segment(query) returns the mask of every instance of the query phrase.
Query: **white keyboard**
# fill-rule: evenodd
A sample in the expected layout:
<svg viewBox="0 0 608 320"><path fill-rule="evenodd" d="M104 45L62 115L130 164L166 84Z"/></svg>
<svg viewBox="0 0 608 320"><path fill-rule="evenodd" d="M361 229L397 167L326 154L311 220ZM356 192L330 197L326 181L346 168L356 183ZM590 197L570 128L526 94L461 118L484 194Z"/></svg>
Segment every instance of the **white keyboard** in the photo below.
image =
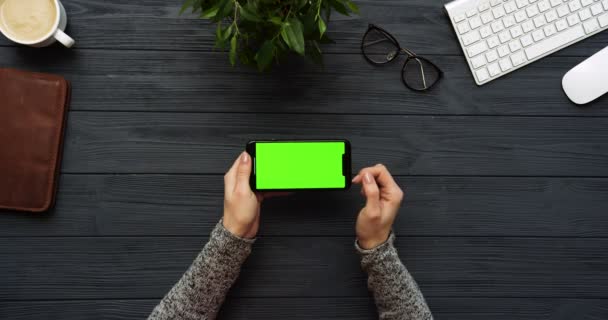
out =
<svg viewBox="0 0 608 320"><path fill-rule="evenodd" d="M543 57L608 28L608 0L457 0L444 5L447 11L477 84L482 85Z"/></svg>

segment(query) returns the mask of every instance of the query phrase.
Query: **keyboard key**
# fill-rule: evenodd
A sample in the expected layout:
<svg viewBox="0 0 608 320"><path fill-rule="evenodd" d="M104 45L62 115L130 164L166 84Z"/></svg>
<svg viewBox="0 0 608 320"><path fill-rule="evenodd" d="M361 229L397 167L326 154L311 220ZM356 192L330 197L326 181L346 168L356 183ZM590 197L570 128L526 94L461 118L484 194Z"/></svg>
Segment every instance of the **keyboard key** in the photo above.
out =
<svg viewBox="0 0 608 320"><path fill-rule="evenodd" d="M489 12L485 12L480 15L483 24L487 24L494 19L491 13Z"/></svg>
<svg viewBox="0 0 608 320"><path fill-rule="evenodd" d="M602 4L604 8L604 10L608 11L608 0L603 0L602 3Z"/></svg>
<svg viewBox="0 0 608 320"><path fill-rule="evenodd" d="M488 70L491 77L493 77L500 73L500 68L498 64L499 63L493 63L487 66Z"/></svg>
<svg viewBox="0 0 608 320"><path fill-rule="evenodd" d="M534 42L531 35L529 34L525 35L520 39L520 40L523 46L526 47L534 43Z"/></svg>
<svg viewBox="0 0 608 320"><path fill-rule="evenodd" d="M469 23L466 21L463 22L457 25L457 28L460 34L463 34L469 31L470 30Z"/></svg>
<svg viewBox="0 0 608 320"><path fill-rule="evenodd" d="M579 17L578 19L578 14L575 13L567 17L567 19L569 26L572 26L580 22Z"/></svg>
<svg viewBox="0 0 608 320"><path fill-rule="evenodd" d="M550 0L551 6L554 7L555 7L561 4L563 2L560 0Z"/></svg>
<svg viewBox="0 0 608 320"><path fill-rule="evenodd" d="M545 14L545 19L546 17L547 22L552 22L558 19L558 16L556 10L551 10Z"/></svg>
<svg viewBox="0 0 608 320"><path fill-rule="evenodd" d="M556 27L557 31L561 31L567 28L568 27L568 23L563 19L556 21Z"/></svg>
<svg viewBox="0 0 608 320"><path fill-rule="evenodd" d="M590 10L589 8L585 8L580 11L579 12L579 16L581 20L581 21L585 21L590 18L591 18L592 15Z"/></svg>
<svg viewBox="0 0 608 320"><path fill-rule="evenodd" d="M533 19L535 27L538 28L539 28L546 24L546 20L544 16L540 15Z"/></svg>
<svg viewBox="0 0 608 320"><path fill-rule="evenodd" d="M473 46L468 47L468 51L469 57L473 57L481 53L485 52L488 48L485 42L482 41L472 45Z"/></svg>
<svg viewBox="0 0 608 320"><path fill-rule="evenodd" d="M479 12L483 12L489 9L490 8L490 4L489 1L485 1L481 3L480 3L478 7Z"/></svg>
<svg viewBox="0 0 608 320"><path fill-rule="evenodd" d="M586 35L581 25L577 25L573 27L555 35L554 36L543 41L535 44L525 49L525 52L528 59L531 60L544 55L549 52L568 44Z"/></svg>
<svg viewBox="0 0 608 320"><path fill-rule="evenodd" d="M532 36L535 42L537 42L541 40L545 37L544 33L542 29L538 29L532 32Z"/></svg>
<svg viewBox="0 0 608 320"><path fill-rule="evenodd" d="M483 82L488 79L489 79L489 74L486 68L485 67L476 71L477 78L479 82Z"/></svg>
<svg viewBox="0 0 608 320"><path fill-rule="evenodd" d="M534 4L526 8L526 12L529 18L531 18L539 14L539 9L538 11L537 5Z"/></svg>
<svg viewBox="0 0 608 320"><path fill-rule="evenodd" d="M580 10L582 6L581 5L579 0L574 0L569 3L569 5L570 11L573 12Z"/></svg>
<svg viewBox="0 0 608 320"><path fill-rule="evenodd" d="M533 22L530 20L528 20L521 25L525 33L527 33L535 29Z"/></svg>
<svg viewBox="0 0 608 320"><path fill-rule="evenodd" d="M510 56L511 61L514 67L524 63L526 60L525 56L523 52L524 51L519 51Z"/></svg>
<svg viewBox="0 0 608 320"><path fill-rule="evenodd" d="M505 45L500 47L499 47L497 51L498 51L499 57L502 57L500 58L507 56L510 52L509 47Z"/></svg>
<svg viewBox="0 0 608 320"><path fill-rule="evenodd" d="M500 33L499 32L498 36L500 40L501 43L504 43L510 40L511 38L509 32L505 31L504 31Z"/></svg>
<svg viewBox="0 0 608 320"><path fill-rule="evenodd" d="M594 16L599 14L603 12L604 11L602 7L601 3L597 3L592 6L591 7L591 11Z"/></svg>
<svg viewBox="0 0 608 320"><path fill-rule="evenodd" d="M509 14L517 10L517 5L516 7L515 1L509 1L504 4L504 7L507 14Z"/></svg>
<svg viewBox="0 0 608 320"><path fill-rule="evenodd" d="M469 20L469 22L471 29L475 29L482 25L481 19L477 16L475 16Z"/></svg>
<svg viewBox="0 0 608 320"><path fill-rule="evenodd" d="M462 21L467 18L466 17L464 13L459 14L455 15L454 16L454 21L457 23Z"/></svg>
<svg viewBox="0 0 608 320"><path fill-rule="evenodd" d="M511 51L511 52L515 52L521 49L522 47L519 41L520 40L514 40L509 43L509 47Z"/></svg>
<svg viewBox="0 0 608 320"><path fill-rule="evenodd" d="M493 7L501 3L503 1L499 0L491 0L490 3L492 7L493 5Z"/></svg>
<svg viewBox="0 0 608 320"><path fill-rule="evenodd" d="M600 27L597 20L595 19L591 19L582 24L587 34L592 33L598 30Z"/></svg>
<svg viewBox="0 0 608 320"><path fill-rule="evenodd" d="M486 64L486 61L484 55L479 55L471 59L471 63L474 69L476 69Z"/></svg>
<svg viewBox="0 0 608 320"><path fill-rule="evenodd" d="M510 60L511 59L506 58L499 61L499 64L502 71L505 72L510 69L512 68L512 64Z"/></svg>
<svg viewBox="0 0 608 320"><path fill-rule="evenodd" d="M551 6L548 0L543 0L539 2L538 3L538 7L540 12L544 12L550 9L551 7Z"/></svg>
<svg viewBox="0 0 608 320"><path fill-rule="evenodd" d="M485 38L484 39L491 35L492 35L492 31L490 27L489 26L485 26L481 28L480 27L479 31L481 35L481 38Z"/></svg>
<svg viewBox="0 0 608 320"><path fill-rule="evenodd" d="M527 19L527 14L526 16L525 11L517 11L514 15L516 22L519 23Z"/></svg>
<svg viewBox="0 0 608 320"><path fill-rule="evenodd" d="M511 14L511 16L507 16L507 17L503 19L503 23L505 27L505 28L509 28L514 25L516 23L514 18Z"/></svg>
<svg viewBox="0 0 608 320"><path fill-rule="evenodd" d="M510 31L512 38L517 38L523 34L523 30L522 30L521 26L518 25L510 29Z"/></svg>
<svg viewBox="0 0 608 320"><path fill-rule="evenodd" d="M558 15L560 18L565 16L569 14L570 13L569 9L567 5L560 6L557 10Z"/></svg>
<svg viewBox="0 0 608 320"><path fill-rule="evenodd" d="M500 21L496 21L491 24L492 29L494 33L497 33L503 30L504 28L502 21L498 20Z"/></svg>
<svg viewBox="0 0 608 320"><path fill-rule="evenodd" d="M497 36L493 36L489 38L488 37L487 44L489 48L493 48L497 47L500 43L500 42Z"/></svg>
<svg viewBox="0 0 608 320"><path fill-rule="evenodd" d="M587 6L592 4L593 2L593 0L581 0L582 6Z"/></svg>
<svg viewBox="0 0 608 320"><path fill-rule="evenodd" d="M608 13L606 13L598 17L598 21L601 28L608 26Z"/></svg>
<svg viewBox="0 0 608 320"><path fill-rule="evenodd" d="M519 9L520 9L528 5L528 1L526 0L516 0L516 4L518 8Z"/></svg>
<svg viewBox="0 0 608 320"><path fill-rule="evenodd" d="M480 34L477 30L474 30L462 36L462 39L465 46L469 46L469 45L474 43L480 40L481 39Z"/></svg>
<svg viewBox="0 0 608 320"><path fill-rule="evenodd" d="M497 7L493 9L492 8L492 13L495 19L497 19L503 17L506 13L503 7Z"/></svg>
<svg viewBox="0 0 608 320"><path fill-rule="evenodd" d="M543 29L544 32L546 37L549 37L556 33L557 33L557 31L554 25L551 24L546 26Z"/></svg>
<svg viewBox="0 0 608 320"><path fill-rule="evenodd" d="M472 9L466 12L466 16L470 18L471 17L475 16L477 14L477 10L476 9Z"/></svg>
<svg viewBox="0 0 608 320"><path fill-rule="evenodd" d="M498 59L498 55L496 50L493 50L486 52L486 58L488 62L492 62Z"/></svg>

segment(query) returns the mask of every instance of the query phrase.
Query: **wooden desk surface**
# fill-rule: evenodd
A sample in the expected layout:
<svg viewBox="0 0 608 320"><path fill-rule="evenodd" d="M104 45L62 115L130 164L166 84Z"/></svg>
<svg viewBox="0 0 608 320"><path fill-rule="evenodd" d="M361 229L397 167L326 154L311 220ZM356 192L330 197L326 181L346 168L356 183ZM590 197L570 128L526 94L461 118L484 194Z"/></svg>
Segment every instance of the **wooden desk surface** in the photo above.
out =
<svg viewBox="0 0 608 320"><path fill-rule="evenodd" d="M250 138L347 138L352 142L355 168L384 162L407 190L406 202L395 227L400 255L417 280L437 319L608 319L608 96L582 108L570 103L561 90L561 77L573 66L608 44L607 31L480 88L475 85L442 7L444 0L360 0L361 17L336 17L328 29L337 43L325 47L325 69L294 59L266 75L245 67L230 68L226 53L213 51L213 25L189 16L178 17L181 0L63 0L69 15L69 32L79 43L71 50L59 48L29 49L0 40L0 66L61 74L72 82L73 90L57 206L49 215L0 214L0 319L142 319L179 278L202 247L222 212L222 175ZM353 249L354 220L361 201L357 190L270 200L264 206L261 236L223 310L222 319L373 319L376 315ZM401 85L399 63L379 68L367 64L359 52L359 40L371 21L394 33L401 44L432 60L445 71L445 78L429 93L413 93Z"/></svg>

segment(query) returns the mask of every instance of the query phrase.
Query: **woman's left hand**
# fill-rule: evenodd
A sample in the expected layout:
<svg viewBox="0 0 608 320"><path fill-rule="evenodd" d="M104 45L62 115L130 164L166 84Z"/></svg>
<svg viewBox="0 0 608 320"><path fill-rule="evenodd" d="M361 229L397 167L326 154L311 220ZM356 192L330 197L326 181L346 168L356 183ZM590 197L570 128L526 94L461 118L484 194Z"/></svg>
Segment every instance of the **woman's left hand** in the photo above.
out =
<svg viewBox="0 0 608 320"><path fill-rule="evenodd" d="M233 234L239 237L246 238L254 238L257 234L259 228L260 216L260 209L263 199L263 195L254 193L251 189L249 181L252 169L252 163L250 155L246 152L243 152L224 176L225 191L224 198L224 205L223 224L226 229Z"/></svg>

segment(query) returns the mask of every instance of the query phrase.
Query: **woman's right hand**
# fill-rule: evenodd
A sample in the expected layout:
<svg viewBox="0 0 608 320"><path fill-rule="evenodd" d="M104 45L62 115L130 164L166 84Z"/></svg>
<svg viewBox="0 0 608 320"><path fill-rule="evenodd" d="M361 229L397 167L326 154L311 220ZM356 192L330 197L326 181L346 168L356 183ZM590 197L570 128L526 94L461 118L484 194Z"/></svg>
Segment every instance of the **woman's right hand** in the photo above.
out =
<svg viewBox="0 0 608 320"><path fill-rule="evenodd" d="M403 199L404 193L394 180L390 173L384 165L379 164L375 166L362 169L353 179L353 183L362 185L361 194L366 197L366 205L360 212L357 219L356 226L357 241L360 247L364 249L372 249L386 242L390 235L393 223L397 215Z"/></svg>

